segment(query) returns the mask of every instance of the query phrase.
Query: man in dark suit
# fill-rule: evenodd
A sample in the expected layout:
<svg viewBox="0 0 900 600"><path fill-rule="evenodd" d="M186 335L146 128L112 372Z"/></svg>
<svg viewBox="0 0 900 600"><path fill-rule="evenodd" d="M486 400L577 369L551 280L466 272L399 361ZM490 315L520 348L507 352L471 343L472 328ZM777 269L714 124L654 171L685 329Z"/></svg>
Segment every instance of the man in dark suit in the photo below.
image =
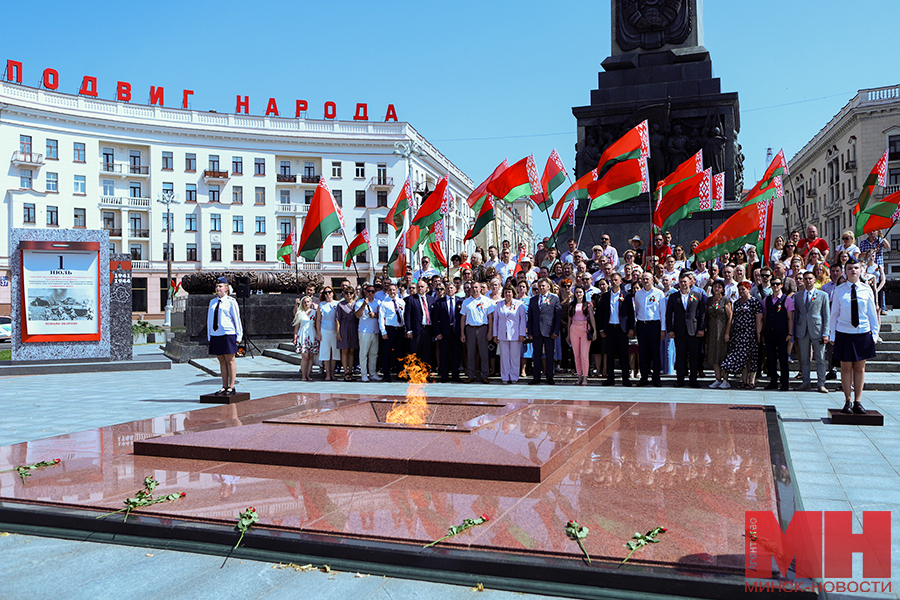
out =
<svg viewBox="0 0 900 600"><path fill-rule="evenodd" d="M464 349L460 339L461 335L461 315L460 311L463 299L455 297L456 287L451 283L446 285L438 281L435 286L437 297L434 307L433 317L434 321L434 329L439 346L439 365L438 370L441 382L447 382L451 377L453 381L459 381L459 368Z"/></svg>
<svg viewBox="0 0 900 600"><path fill-rule="evenodd" d="M549 279L543 278L538 281L538 294L530 299L527 323L527 333L533 340L533 354L534 376L529 385L540 384L544 361L546 358L546 376L548 384L554 385L554 363L555 341L559 335L561 326L561 304L558 296L550 293L551 285Z"/></svg>
<svg viewBox="0 0 900 600"><path fill-rule="evenodd" d="M601 296L599 303L599 319L596 324L600 331L600 335L606 339L607 357L607 378L603 385L608 386L614 385L615 356L618 356L624 386L631 386L630 376L628 339L634 337L635 321L632 294L627 294L621 289L622 279L620 273L612 273L609 280L610 289Z"/></svg>
<svg viewBox="0 0 900 600"><path fill-rule="evenodd" d="M666 311L666 329L670 338L674 339L675 347L676 387L684 387L685 372L689 366L689 375L690 387L700 388L697 378L700 368L701 348L706 326L706 298L691 290L691 276L686 272L682 272L678 284L680 289L668 297Z"/></svg>
<svg viewBox="0 0 900 600"><path fill-rule="evenodd" d="M404 322L406 330L406 336L410 341L410 352L416 354L419 359L432 367L435 366L433 357L434 353L433 312L434 298L427 295L428 287L427 282L421 278L416 284L416 294L406 298L406 309L404 313Z"/></svg>

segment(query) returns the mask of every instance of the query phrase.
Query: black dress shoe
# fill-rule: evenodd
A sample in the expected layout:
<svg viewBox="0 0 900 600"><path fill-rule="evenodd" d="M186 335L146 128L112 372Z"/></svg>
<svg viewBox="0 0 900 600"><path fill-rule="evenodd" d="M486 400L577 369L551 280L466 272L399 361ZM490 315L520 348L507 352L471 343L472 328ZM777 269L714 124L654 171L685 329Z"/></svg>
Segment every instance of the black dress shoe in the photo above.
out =
<svg viewBox="0 0 900 600"><path fill-rule="evenodd" d="M674 386L674 387L679 388L683 388L684 386L684 382L676 382Z"/></svg>
<svg viewBox="0 0 900 600"><path fill-rule="evenodd" d="M836 380L837 376L835 371L828 371L826 374L826 380Z"/></svg>
<svg viewBox="0 0 900 600"><path fill-rule="evenodd" d="M778 383L774 382L768 384L765 388L767 390L775 390L779 387Z"/></svg>
<svg viewBox="0 0 900 600"><path fill-rule="evenodd" d="M852 414L853 412L852 408L852 404L850 400L846 400L841 412L845 414Z"/></svg>
<svg viewBox="0 0 900 600"><path fill-rule="evenodd" d="M780 389L778 390L783 391L790 391L790 390L789 386L782 386L778 388Z"/></svg>
<svg viewBox="0 0 900 600"><path fill-rule="evenodd" d="M547 382L547 384L553 386L551 385L555 385L555 380L553 379L549 379L548 377Z"/></svg>
<svg viewBox="0 0 900 600"><path fill-rule="evenodd" d="M604 386L614 386L614 381L613 381L606 380L602 382L603 387Z"/></svg>
<svg viewBox="0 0 900 600"><path fill-rule="evenodd" d="M662 384L660 380L655 380L653 383L653 387L660 388L662 387Z"/></svg>
<svg viewBox="0 0 900 600"><path fill-rule="evenodd" d="M541 380L537 379L531 379L533 380L529 381L528 385L536 385L541 383Z"/></svg>
<svg viewBox="0 0 900 600"><path fill-rule="evenodd" d="M626 387L631 387L632 385L631 381L630 380L626 380L623 382L623 386Z"/></svg>
<svg viewBox="0 0 900 600"><path fill-rule="evenodd" d="M860 402L855 402L853 403L852 412L854 414L867 414L865 409L863 407Z"/></svg>
<svg viewBox="0 0 900 600"><path fill-rule="evenodd" d="M637 387L643 387L647 386L649 382L645 379L640 379L636 384Z"/></svg>

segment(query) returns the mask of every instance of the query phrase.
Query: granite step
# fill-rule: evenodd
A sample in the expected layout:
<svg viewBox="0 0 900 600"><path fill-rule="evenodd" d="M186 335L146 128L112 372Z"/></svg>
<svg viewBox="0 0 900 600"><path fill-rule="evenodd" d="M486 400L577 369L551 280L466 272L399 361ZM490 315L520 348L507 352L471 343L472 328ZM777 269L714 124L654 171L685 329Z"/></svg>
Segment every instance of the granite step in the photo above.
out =
<svg viewBox="0 0 900 600"><path fill-rule="evenodd" d="M900 332L891 332L881 331L880 334L881 339L886 342L895 342L900 341Z"/></svg>
<svg viewBox="0 0 900 600"><path fill-rule="evenodd" d="M280 360L295 365L300 365L302 360L301 355L295 352L293 348L290 344L280 344L278 348L267 349L263 351L263 356ZM283 349L284 346L288 346L290 350Z"/></svg>

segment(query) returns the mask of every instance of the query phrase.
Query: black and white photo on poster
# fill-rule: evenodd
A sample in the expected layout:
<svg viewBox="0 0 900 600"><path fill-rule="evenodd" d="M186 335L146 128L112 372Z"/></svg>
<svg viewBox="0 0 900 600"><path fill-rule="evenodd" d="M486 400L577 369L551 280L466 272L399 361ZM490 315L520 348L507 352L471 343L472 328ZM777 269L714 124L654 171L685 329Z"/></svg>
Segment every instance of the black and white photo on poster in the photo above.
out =
<svg viewBox="0 0 900 600"><path fill-rule="evenodd" d="M26 329L30 335L61 334L95 334L99 331L98 304L99 275L98 270L98 253L93 251L80 252L67 250L62 252L30 250L22 250L23 276Z"/></svg>

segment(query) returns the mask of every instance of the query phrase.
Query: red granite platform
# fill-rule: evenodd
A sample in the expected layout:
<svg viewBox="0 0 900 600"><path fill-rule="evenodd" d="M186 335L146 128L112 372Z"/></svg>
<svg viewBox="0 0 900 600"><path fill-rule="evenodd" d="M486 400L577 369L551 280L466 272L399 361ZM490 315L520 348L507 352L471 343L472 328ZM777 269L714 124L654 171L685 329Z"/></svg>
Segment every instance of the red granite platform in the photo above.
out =
<svg viewBox="0 0 900 600"><path fill-rule="evenodd" d="M444 535L449 526L485 513L490 521L445 542L443 546L579 559L580 548L564 534L566 521L574 518L592 530L584 545L594 558L620 561L628 552L622 545L637 531L644 532L658 525L669 527L661 542L636 553L631 563L743 574L745 510L777 510L765 414L759 407L630 402L514 401L518 408L465 434L447 431L388 431L330 424L303 426L287 423L296 416L327 413L329 409L379 400L351 395L285 394L236 404L217 406L0 448L0 499L100 511L116 510L140 489L144 478L151 475L161 483L155 493L187 492L184 499L139 510L127 523L145 514L233 525L236 515L250 505L258 509L261 529L314 533L341 539L364 539L421 544ZM476 479L480 465L466 457L466 445L474 442L517 464L541 465L545 471L538 482ZM287 466L271 464L273 455L311 449L318 464ZM60 457L62 465L35 471L24 484L12 469L19 465ZM407 456L407 473L364 469L363 448L372 464ZM148 447L191 450L180 457L136 455L134 443ZM442 470L451 459L472 469L467 478L450 477ZM354 471L343 468L348 457L357 463ZM267 431L291 431L294 440ZM409 468L413 456L421 457L419 468ZM596 429L589 440L583 432Z"/></svg>

